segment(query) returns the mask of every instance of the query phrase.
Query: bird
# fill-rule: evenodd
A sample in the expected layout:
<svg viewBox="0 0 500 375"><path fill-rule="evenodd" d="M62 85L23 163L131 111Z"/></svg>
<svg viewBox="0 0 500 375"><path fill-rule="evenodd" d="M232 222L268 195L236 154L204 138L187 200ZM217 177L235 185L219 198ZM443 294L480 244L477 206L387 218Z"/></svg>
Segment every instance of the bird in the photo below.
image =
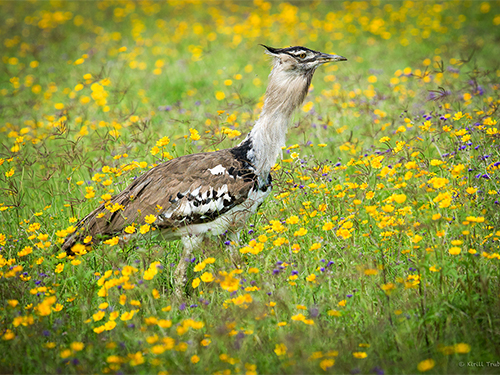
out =
<svg viewBox="0 0 500 375"><path fill-rule="evenodd" d="M153 215L156 219L152 225L165 241L181 239L183 246L182 255L174 273L174 294L181 299L187 279L187 261L208 235L216 236L227 235L231 243L238 244L240 231L249 217L256 212L272 190L271 170L285 145L287 131L294 112L305 100L315 71L321 65L329 62L346 61L346 57L321 52L299 46L277 48L261 45L272 58L272 65L261 113L250 132L238 145L228 149L184 155L159 164L135 179L129 186L86 216L75 225L76 230L67 236L61 247L69 255L74 255L74 246L85 241L89 246L108 238L117 237L126 242L133 236L123 231L132 224L144 224L146 216ZM230 258L238 256L236 246L230 246Z"/></svg>

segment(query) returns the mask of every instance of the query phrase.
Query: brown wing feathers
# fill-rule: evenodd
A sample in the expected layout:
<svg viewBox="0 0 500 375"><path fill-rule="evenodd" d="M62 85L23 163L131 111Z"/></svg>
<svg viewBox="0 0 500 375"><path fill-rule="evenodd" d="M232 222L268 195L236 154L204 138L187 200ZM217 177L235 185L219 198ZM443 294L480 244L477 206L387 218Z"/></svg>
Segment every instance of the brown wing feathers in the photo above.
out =
<svg viewBox="0 0 500 375"><path fill-rule="evenodd" d="M94 241L99 237L104 238L116 235L133 223L144 224L144 218L151 214L159 218L154 223L160 230L185 225L207 222L226 212L246 199L250 190L257 185L257 176L248 169L248 161L240 157L234 149L183 156L158 165L139 177L120 193L88 215L77 224L77 232L67 238L61 249L71 253L71 247L77 242L82 242L86 236L91 235ZM108 209L117 203L121 208L113 212Z"/></svg>

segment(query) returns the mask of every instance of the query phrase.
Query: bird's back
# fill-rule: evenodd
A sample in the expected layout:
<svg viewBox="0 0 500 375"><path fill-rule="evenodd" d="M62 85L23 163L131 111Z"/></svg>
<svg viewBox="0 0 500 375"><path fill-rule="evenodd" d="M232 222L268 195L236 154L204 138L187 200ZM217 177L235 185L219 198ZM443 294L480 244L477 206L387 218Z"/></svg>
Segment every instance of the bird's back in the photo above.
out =
<svg viewBox="0 0 500 375"><path fill-rule="evenodd" d="M164 233L173 234L178 230L179 236L186 233L190 226L200 231L210 230L210 223L242 206L255 210L255 202L248 203L249 198L258 200L257 205L261 203L271 190L270 176L265 176L264 180L258 176L248 156L252 144L249 140L234 148L214 152L186 155L168 161L158 165L139 177L120 193L88 215L77 224L77 232L68 236L62 248L71 254L71 247L77 242L82 242L85 237L92 236L92 241L121 234L126 227L135 223L137 227L145 223L145 216L152 215L156 216L154 227Z"/></svg>

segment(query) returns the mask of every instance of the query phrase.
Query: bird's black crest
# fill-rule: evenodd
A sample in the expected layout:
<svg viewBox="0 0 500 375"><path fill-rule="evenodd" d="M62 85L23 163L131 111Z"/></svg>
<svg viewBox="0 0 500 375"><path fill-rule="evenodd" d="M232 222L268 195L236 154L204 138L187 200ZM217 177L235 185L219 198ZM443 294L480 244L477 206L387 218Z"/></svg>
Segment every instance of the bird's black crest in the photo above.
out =
<svg viewBox="0 0 500 375"><path fill-rule="evenodd" d="M299 46L293 46L285 48L276 48L260 44L262 46L267 49L270 53L276 55L280 53L285 53L295 57L296 53L303 52L311 52L316 54L318 52L305 47Z"/></svg>

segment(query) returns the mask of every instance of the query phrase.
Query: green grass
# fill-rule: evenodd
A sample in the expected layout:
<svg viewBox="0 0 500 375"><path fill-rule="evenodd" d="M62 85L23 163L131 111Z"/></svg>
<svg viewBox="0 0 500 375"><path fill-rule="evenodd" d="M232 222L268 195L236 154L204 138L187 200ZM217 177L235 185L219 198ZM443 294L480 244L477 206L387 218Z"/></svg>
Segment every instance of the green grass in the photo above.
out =
<svg viewBox="0 0 500 375"><path fill-rule="evenodd" d="M500 10L496 2L373 2L255 3L111 2L1 2L2 68L0 72L0 189L0 344L2 373L346 373L495 373L499 357L499 175L500 163L498 109L500 102L498 34ZM244 263L239 270L232 266L222 240L206 242L190 268L185 302L172 297L173 271L180 258L181 244L162 241L161 237L141 238L124 246L100 244L84 255L69 259L58 248L75 222L149 168L173 156L228 147L239 143L258 117L270 67L259 43L279 47L298 45L346 56L348 62L327 65L316 71L312 89L289 131L288 145L274 171L274 192L242 231L240 250ZM154 149L161 138L169 137L169 144ZM190 129L197 129L201 139L192 138Z"/></svg>

